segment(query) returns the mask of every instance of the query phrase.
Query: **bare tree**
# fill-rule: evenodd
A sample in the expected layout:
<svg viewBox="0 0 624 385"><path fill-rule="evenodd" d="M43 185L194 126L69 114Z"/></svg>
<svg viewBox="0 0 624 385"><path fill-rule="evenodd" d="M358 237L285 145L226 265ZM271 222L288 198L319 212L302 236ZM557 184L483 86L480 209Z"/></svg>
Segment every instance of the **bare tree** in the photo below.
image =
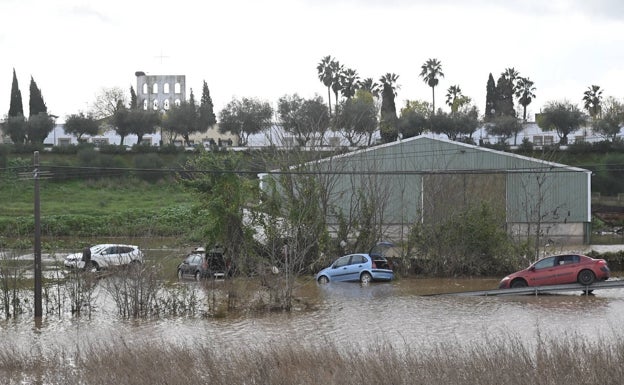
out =
<svg viewBox="0 0 624 385"><path fill-rule="evenodd" d="M113 87L109 88L102 88L96 96L95 100L90 108L90 115L97 119L103 119L112 117L118 109L119 104L125 107L129 105L128 98L122 89L118 87Z"/></svg>

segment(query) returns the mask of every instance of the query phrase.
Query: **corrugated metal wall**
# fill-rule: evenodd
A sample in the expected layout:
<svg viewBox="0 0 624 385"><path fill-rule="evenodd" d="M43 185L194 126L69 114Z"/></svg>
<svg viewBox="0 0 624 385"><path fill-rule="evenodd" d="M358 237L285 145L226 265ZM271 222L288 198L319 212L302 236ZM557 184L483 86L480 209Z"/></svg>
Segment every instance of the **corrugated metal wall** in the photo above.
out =
<svg viewBox="0 0 624 385"><path fill-rule="evenodd" d="M341 174L334 184L332 195L338 207L346 214L362 206L357 203L360 192L378 202L376 209L384 212L384 223L413 223L424 218L425 222L434 220L466 205L486 201L498 206L506 207L508 222L533 222L537 220L554 223L589 222L589 171L563 165L453 142L424 137L417 137L346 154L332 159L324 168Z"/></svg>

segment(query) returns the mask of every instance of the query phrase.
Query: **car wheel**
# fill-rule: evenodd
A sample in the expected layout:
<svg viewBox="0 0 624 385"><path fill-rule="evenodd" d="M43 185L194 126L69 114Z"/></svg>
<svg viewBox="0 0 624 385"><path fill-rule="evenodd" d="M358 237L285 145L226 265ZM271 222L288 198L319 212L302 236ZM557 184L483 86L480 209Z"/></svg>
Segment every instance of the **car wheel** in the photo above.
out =
<svg viewBox="0 0 624 385"><path fill-rule="evenodd" d="M88 267L84 268L87 270L85 271L96 272L100 270L99 266L96 262L92 261L90 261Z"/></svg>
<svg viewBox="0 0 624 385"><path fill-rule="evenodd" d="M318 278L318 283L321 284L326 284L330 281L329 280L326 276L322 276Z"/></svg>
<svg viewBox="0 0 624 385"><path fill-rule="evenodd" d="M201 279L201 273L202 272L199 271L195 272L195 279L196 281L200 281Z"/></svg>
<svg viewBox="0 0 624 385"><path fill-rule="evenodd" d="M519 279L512 282L510 287L513 288L519 288L528 287L527 282L521 279Z"/></svg>
<svg viewBox="0 0 624 385"><path fill-rule="evenodd" d="M372 277L369 273L365 272L361 274L360 278L360 282L363 284L367 284L371 282L372 281Z"/></svg>
<svg viewBox="0 0 624 385"><path fill-rule="evenodd" d="M182 279L183 277L183 273L181 269L178 269L177 271L177 275L178 279Z"/></svg>
<svg viewBox="0 0 624 385"><path fill-rule="evenodd" d="M590 270L585 269L578 273L578 283L579 283L583 285L588 285L592 284L595 280L595 274Z"/></svg>

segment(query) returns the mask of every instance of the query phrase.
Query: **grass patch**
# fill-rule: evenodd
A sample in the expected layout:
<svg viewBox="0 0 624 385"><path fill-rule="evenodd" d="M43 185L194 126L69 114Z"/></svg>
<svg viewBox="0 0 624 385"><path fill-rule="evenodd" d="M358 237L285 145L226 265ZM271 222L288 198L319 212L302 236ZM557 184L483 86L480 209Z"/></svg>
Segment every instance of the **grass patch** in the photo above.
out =
<svg viewBox="0 0 624 385"><path fill-rule="evenodd" d="M294 341L286 344L272 343L261 346L238 346L234 340L227 348L196 340L190 346L161 342L129 343L123 340L99 342L91 341L77 352L68 352L58 348L54 355L7 345L0 353L0 373L6 384L38 383L65 384L69 378L72 383L105 384L178 384L199 383L222 384L342 384L409 384L446 385L450 384L515 385L535 384L540 385L612 384L620 383L624 370L624 343L623 339L588 341L579 336L568 336L560 339L537 342L537 346L532 346L513 337L466 346L443 344L434 348L404 347L381 343L364 349L355 345L339 346L330 342L319 341L319 346L306 346Z"/></svg>
<svg viewBox="0 0 624 385"><path fill-rule="evenodd" d="M92 181L69 181L61 183L51 182L44 182L40 184L41 215L106 215L112 213L121 213L134 210L157 211L167 208L179 207L194 202L193 194L175 182L162 182L153 184L133 178L121 178L123 179ZM0 189L0 217L9 217L32 216L34 203L34 189L32 181L15 180L13 184L3 183Z"/></svg>
<svg viewBox="0 0 624 385"><path fill-rule="evenodd" d="M202 225L202 213L195 210L196 197L181 185L173 181L152 184L135 178L122 178L106 180L67 181L62 183L42 181L40 188L40 210L42 236L162 236L183 235L194 237ZM0 234L8 238L17 238L29 236L34 233L34 189L32 181L15 180L0 184Z"/></svg>

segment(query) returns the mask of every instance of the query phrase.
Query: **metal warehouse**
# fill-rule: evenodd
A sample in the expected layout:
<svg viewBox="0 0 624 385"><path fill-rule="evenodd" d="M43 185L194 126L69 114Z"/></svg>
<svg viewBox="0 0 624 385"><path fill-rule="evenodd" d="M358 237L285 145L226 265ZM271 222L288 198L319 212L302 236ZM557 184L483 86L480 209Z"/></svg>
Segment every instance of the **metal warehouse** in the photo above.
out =
<svg viewBox="0 0 624 385"><path fill-rule="evenodd" d="M404 237L414 223L434 224L473 205L486 203L504 212L509 233L518 238L534 236L561 244L583 244L589 241L591 217L591 171L467 144L422 136L418 136L308 163L306 168L318 172L328 196L328 224L335 227L340 217L344 218L365 207L374 212L375 221L380 224L381 237L395 239Z"/></svg>

